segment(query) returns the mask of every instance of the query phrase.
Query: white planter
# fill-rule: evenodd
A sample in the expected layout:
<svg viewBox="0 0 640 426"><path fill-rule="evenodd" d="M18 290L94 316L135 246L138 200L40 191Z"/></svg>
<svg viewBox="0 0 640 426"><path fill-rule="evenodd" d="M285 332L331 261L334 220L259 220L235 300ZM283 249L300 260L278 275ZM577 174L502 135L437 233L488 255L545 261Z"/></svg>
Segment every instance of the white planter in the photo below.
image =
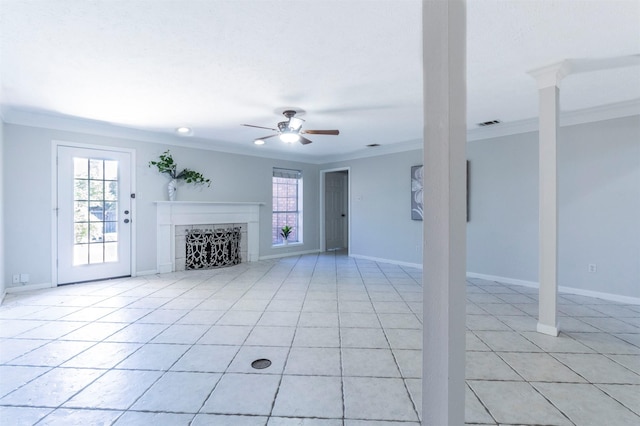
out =
<svg viewBox="0 0 640 426"><path fill-rule="evenodd" d="M168 193L169 201L175 201L176 199L177 185L177 181L176 179L172 179L168 184Z"/></svg>

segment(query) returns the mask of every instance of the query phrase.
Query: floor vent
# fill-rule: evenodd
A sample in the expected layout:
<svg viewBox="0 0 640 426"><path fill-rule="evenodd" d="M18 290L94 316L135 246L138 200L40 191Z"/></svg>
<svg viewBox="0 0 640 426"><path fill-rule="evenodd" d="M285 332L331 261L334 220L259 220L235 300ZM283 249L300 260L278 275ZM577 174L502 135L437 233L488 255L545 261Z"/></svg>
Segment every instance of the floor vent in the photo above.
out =
<svg viewBox="0 0 640 426"><path fill-rule="evenodd" d="M263 369L267 368L271 365L271 361L267 359L259 359L252 362L251 365L254 369Z"/></svg>

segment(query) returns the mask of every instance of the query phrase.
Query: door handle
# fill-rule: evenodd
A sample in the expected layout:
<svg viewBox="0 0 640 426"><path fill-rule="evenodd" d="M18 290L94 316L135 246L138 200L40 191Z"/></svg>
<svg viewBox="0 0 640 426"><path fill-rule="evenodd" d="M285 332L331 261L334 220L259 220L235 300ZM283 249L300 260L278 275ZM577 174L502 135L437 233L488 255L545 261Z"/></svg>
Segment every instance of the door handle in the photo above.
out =
<svg viewBox="0 0 640 426"><path fill-rule="evenodd" d="M129 223L130 221L128 218L126 219L124 219L124 223Z"/></svg>

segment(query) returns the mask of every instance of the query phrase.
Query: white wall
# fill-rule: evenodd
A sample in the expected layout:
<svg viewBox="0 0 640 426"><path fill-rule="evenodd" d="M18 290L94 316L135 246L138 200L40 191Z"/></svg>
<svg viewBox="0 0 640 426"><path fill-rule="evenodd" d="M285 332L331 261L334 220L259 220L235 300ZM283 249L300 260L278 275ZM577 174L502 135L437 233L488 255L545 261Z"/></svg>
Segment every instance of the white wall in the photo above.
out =
<svg viewBox="0 0 640 426"><path fill-rule="evenodd" d="M351 160L324 165L321 169L330 169L344 167L350 167L351 200L350 204L351 222L349 247L351 255L415 265L422 265L422 222L411 220L411 166L422 164L422 150L415 150L381 156Z"/></svg>
<svg viewBox="0 0 640 426"><path fill-rule="evenodd" d="M51 283L52 232L51 228L52 200L52 140L132 148L136 150L137 272L147 272L156 270L155 247L156 217L154 201L167 199L166 190L167 178L148 166L148 162L169 148L179 168L187 167L199 171L212 180L211 187L198 188L181 184L178 189L178 200L264 202L260 216L260 257L277 256L289 252L319 250L319 201L317 196L319 184L319 169L317 165L150 143L134 140L100 136L10 124L5 124L4 155L3 169L6 175L11 177L6 186L3 201L6 222L12 226L6 228L5 239L7 248L4 279L15 273L30 273L30 284ZM285 248L271 248L271 180L273 167L295 168L303 170L304 188L304 245Z"/></svg>
<svg viewBox="0 0 640 426"><path fill-rule="evenodd" d="M5 247L4 227L5 229L4 214L5 203L4 198L4 181L5 183L4 175L5 171L4 162L4 123L0 117L0 166L2 166L0 169L0 304L4 296L6 287L5 266L4 245Z"/></svg>
<svg viewBox="0 0 640 426"><path fill-rule="evenodd" d="M560 128L558 153L559 217L559 285L594 292L640 298L640 117L636 116ZM470 142L467 149L471 176L470 200L471 220L468 225L468 272L534 282L538 280L538 133L530 133ZM597 273L588 273L588 264L597 264Z"/></svg>

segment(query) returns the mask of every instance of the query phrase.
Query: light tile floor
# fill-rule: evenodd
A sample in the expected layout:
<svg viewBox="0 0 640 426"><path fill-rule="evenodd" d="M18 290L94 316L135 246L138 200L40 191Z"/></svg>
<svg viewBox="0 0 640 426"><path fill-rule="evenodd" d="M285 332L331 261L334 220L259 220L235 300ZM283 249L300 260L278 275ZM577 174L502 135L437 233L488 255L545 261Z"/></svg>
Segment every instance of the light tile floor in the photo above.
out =
<svg viewBox="0 0 640 426"><path fill-rule="evenodd" d="M0 310L0 425L174 425L365 426L418 425L421 409L421 330L422 308L421 274L420 270L350 258L338 252L243 264L219 270L186 272L74 285L7 296ZM627 305L563 293L559 298L562 334L557 339L536 333L537 296L533 289L473 279L468 282L466 420L468 424L569 425L640 425L640 306ZM251 361L267 357L272 365L262 371L251 368Z"/></svg>

